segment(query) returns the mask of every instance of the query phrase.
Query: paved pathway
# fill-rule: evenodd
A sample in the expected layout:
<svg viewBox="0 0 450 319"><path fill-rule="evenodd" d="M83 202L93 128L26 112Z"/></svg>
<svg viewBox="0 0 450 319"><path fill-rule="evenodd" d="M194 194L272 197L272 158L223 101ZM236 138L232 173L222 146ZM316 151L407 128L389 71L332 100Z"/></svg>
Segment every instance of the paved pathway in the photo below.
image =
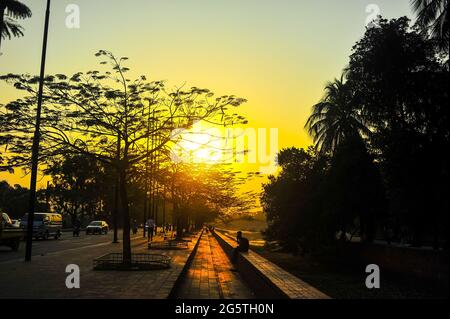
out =
<svg viewBox="0 0 450 319"><path fill-rule="evenodd" d="M250 299L255 297L250 289L246 286L239 274L231 271L232 265L217 241L213 236L208 233L204 233L200 241L198 249L192 263L182 281L178 289L176 297L182 299Z"/></svg>
<svg viewBox="0 0 450 319"><path fill-rule="evenodd" d="M43 256L35 256L30 264L16 259L0 262L0 298L153 298L160 299L167 298L182 270L194 245L196 237L189 244L189 249L181 250L151 251L147 250L147 242L141 235L135 237L132 242L132 252L147 252L167 254L172 257L171 268L162 270L146 271L93 271L93 259L107 253L121 251L121 244L111 244L109 238L102 243L73 248L49 253ZM77 264L80 268L81 289L68 289L65 284L66 274L65 269L68 264Z"/></svg>

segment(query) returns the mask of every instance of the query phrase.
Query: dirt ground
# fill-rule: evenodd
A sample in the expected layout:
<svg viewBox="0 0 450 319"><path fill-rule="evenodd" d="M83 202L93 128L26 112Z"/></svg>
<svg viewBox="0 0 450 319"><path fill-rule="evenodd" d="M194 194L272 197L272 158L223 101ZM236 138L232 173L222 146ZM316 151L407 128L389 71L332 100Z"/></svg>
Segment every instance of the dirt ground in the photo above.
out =
<svg viewBox="0 0 450 319"><path fill-rule="evenodd" d="M438 288L432 284L418 281L413 279L401 278L397 276L381 273L381 287L378 289L368 289L365 285L366 274L363 268L359 269L355 268L350 269L335 267L331 265L324 265L314 260L282 252L273 252L269 251L263 247L258 246L251 248L267 259L312 285L330 296L337 299L444 299L448 298L448 282L446 288Z"/></svg>

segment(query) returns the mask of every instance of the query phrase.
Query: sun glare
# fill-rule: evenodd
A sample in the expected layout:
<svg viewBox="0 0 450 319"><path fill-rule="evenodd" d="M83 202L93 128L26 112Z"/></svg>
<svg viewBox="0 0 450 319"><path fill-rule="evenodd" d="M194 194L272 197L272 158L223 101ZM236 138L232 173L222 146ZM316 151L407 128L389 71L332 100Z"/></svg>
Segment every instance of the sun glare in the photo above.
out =
<svg viewBox="0 0 450 319"><path fill-rule="evenodd" d="M226 135L221 129L214 127L209 127L203 123L196 123L190 130L182 132L180 135L180 140L175 147L175 151L177 155L182 161L194 163L205 163L216 164L226 162L225 154L231 152L232 150L231 146L227 146L227 140Z"/></svg>

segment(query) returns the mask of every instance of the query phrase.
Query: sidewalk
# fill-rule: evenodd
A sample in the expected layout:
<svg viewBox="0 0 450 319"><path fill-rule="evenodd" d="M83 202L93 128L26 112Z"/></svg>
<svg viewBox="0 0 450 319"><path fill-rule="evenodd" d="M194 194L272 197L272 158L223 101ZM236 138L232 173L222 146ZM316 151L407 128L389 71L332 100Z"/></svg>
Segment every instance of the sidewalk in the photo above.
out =
<svg viewBox="0 0 450 319"><path fill-rule="evenodd" d="M243 282L239 273L231 272L232 265L217 241L210 233L203 233L197 252L180 286L177 290L177 298L182 299L250 299L255 298L252 292Z"/></svg>
<svg viewBox="0 0 450 319"><path fill-rule="evenodd" d="M93 271L93 259L107 253L116 252L121 252L121 244L102 243L49 254L44 256L35 256L30 264L17 260L0 264L0 275L1 279L0 292L0 298L144 298L160 299L167 298L183 268L196 242L196 236L189 244L189 248L184 250L151 251L147 250L147 240L140 235L132 239L132 253L146 252L166 254L172 257L172 263L169 269L149 271ZM65 284L66 276L65 269L68 264L77 264L80 268L80 289L68 289ZM157 237L153 240L163 240Z"/></svg>

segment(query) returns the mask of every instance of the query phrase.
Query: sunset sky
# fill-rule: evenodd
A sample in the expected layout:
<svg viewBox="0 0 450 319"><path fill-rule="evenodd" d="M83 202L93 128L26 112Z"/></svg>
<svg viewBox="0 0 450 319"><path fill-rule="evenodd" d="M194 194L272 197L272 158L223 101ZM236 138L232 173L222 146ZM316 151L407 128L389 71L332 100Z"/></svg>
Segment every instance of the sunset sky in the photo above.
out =
<svg viewBox="0 0 450 319"><path fill-rule="evenodd" d="M167 80L170 86L185 84L191 86L206 87L219 94L232 94L249 99L239 112L247 117L251 128L279 128L279 147L295 146L304 147L311 143L303 127L312 105L321 99L325 83L340 75L347 62L352 45L363 35L367 16L366 7L373 3L379 6L381 15L388 18L406 15L411 17L410 0L239 0L77 0L54 0L52 5L47 64L47 73L72 73L97 68L98 61L93 54L99 49L106 49L120 56L128 56L132 75L145 74L150 80ZM3 54L0 58L0 74L10 73L25 73L38 74L42 41L45 0L23 0L33 11L33 17L23 22L26 35L22 38L4 41L1 49ZM66 6L73 3L80 6L81 29L69 29L65 26ZM0 103L4 103L15 97L15 91L0 83ZM0 179L28 186L28 179L1 173Z"/></svg>

